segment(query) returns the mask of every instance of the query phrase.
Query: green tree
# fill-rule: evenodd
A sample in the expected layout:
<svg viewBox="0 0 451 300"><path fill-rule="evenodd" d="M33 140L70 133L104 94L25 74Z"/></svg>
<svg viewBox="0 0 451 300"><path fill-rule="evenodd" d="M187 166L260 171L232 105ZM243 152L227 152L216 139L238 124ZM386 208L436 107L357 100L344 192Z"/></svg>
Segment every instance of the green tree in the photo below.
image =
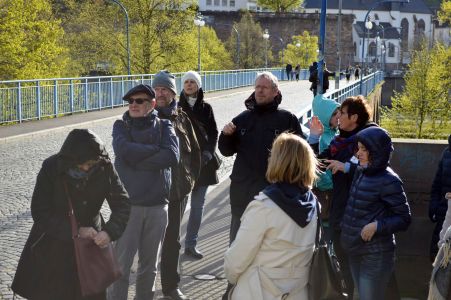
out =
<svg viewBox="0 0 451 300"><path fill-rule="evenodd" d="M292 64L294 66L300 64L301 68L306 68L310 65L311 61L315 61L317 58L318 40L318 36L311 36L308 31L304 31L301 35L293 36L291 44L287 44L287 47L285 51L285 61Z"/></svg>
<svg viewBox="0 0 451 300"><path fill-rule="evenodd" d="M138 73L150 73L165 68L173 70L177 68L177 60L172 58L178 53L178 49L181 44L185 43L184 36L192 30L193 26L193 21L195 13L194 6L186 6L193 3L189 3L185 0L128 0L123 2L128 9L134 23L132 33L132 42L133 50L132 54L133 72Z"/></svg>
<svg viewBox="0 0 451 300"><path fill-rule="evenodd" d="M20 79L39 78L58 77L64 69L66 64L65 49L61 44L61 39L64 33L60 25L60 21L53 17L50 3L46 0L6 0L1 2L0 7L0 79Z"/></svg>
<svg viewBox="0 0 451 300"><path fill-rule="evenodd" d="M70 60L69 65L66 72L68 76L77 76L84 75L93 70L100 69L109 73L116 74L127 74L127 68L126 44L124 30L125 24L124 15L119 13L114 5L108 2L102 1L87 1L76 5L73 0L66 0L65 6L58 7L61 11L61 16L66 34L64 41L69 50Z"/></svg>
<svg viewBox="0 0 451 300"><path fill-rule="evenodd" d="M441 4L441 8L439 12L438 13L439 20L444 23L446 22L451 23L451 0L444 0Z"/></svg>
<svg viewBox="0 0 451 300"><path fill-rule="evenodd" d="M190 31L184 34L180 39L184 41L183 43L179 43L173 55L164 58L162 57L155 62L159 69L168 69L172 72L181 72L189 70L197 70L198 62L198 28L193 25ZM202 71L230 69L233 65L230 55L225 48L225 45L221 42L212 28L208 26L201 27L201 34L200 38L201 44L201 67Z"/></svg>
<svg viewBox="0 0 451 300"><path fill-rule="evenodd" d="M275 12L280 13L292 11L301 7L303 0L258 0L257 3L260 6L268 9Z"/></svg>
<svg viewBox="0 0 451 300"><path fill-rule="evenodd" d="M237 29L240 35L240 61L239 68L256 68L264 66L265 62L265 49L267 49L268 64L270 65L273 59L271 52L271 48L268 40L268 45L266 48L265 41L263 38L263 31L260 24L256 23L249 12L245 12L238 23L234 23L235 28ZM235 62L236 60L235 54L236 52L236 41L237 37L235 33L232 33L226 44L226 48L228 49L229 53L233 53Z"/></svg>
<svg viewBox="0 0 451 300"><path fill-rule="evenodd" d="M414 51L408 72L405 77L405 86L403 92L395 94L392 100L392 108L383 110L382 126L386 127L396 137L433 138L446 138L451 130L451 103L449 97L449 87L451 83L451 48L447 48L440 44L435 45L433 49L428 49L426 41L422 45L420 50Z"/></svg>

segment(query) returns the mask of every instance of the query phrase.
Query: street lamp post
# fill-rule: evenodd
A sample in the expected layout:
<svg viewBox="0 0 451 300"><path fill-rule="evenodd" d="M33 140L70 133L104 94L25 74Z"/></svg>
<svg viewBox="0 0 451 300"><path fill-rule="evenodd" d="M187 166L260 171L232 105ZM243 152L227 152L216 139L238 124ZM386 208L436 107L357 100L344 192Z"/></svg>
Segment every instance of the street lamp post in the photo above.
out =
<svg viewBox="0 0 451 300"><path fill-rule="evenodd" d="M263 37L265 40L265 68L268 68L268 64L267 51L268 42L269 36L268 29L265 29L264 34L263 32Z"/></svg>
<svg viewBox="0 0 451 300"><path fill-rule="evenodd" d="M239 69L240 63L240 36L239 32L235 26L232 26L232 28L235 32L237 36L236 51L236 65L237 69Z"/></svg>
<svg viewBox="0 0 451 300"><path fill-rule="evenodd" d="M279 37L279 41L281 42L282 50L281 64L282 66L282 80L284 80L284 73L283 69L284 65L284 42L282 38L283 37Z"/></svg>
<svg viewBox="0 0 451 300"><path fill-rule="evenodd" d="M127 47L127 53L128 71L128 75L131 75L131 71L130 54L130 45L129 26L129 20L128 13L126 9L120 1L116 0L110 0L114 3L115 3L120 6L120 7L123 11L125 15L126 23L126 29Z"/></svg>
<svg viewBox="0 0 451 300"><path fill-rule="evenodd" d="M194 24L198 27L198 71L200 74L201 70L201 48L200 43L201 27L205 25L205 21L203 19L202 15L199 13L194 20Z"/></svg>
<svg viewBox="0 0 451 300"><path fill-rule="evenodd" d="M378 6L383 3L389 3L387 2L394 3L408 3L411 1L409 0L382 0L375 3L374 4L367 12L364 19L364 22L367 22L368 18L369 15L372 10ZM362 55L362 64L364 64L364 60L365 56L364 54L365 42L365 34L363 36ZM360 94L363 94L363 73L360 77ZM365 32L366 34L367 30L365 30ZM367 29L366 25L365 28Z"/></svg>

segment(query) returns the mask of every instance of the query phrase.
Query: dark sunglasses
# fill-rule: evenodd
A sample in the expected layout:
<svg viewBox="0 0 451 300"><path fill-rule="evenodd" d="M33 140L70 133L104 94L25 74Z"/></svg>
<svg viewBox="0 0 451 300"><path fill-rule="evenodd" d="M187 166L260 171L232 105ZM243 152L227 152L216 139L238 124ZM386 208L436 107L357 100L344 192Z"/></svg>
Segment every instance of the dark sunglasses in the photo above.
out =
<svg viewBox="0 0 451 300"><path fill-rule="evenodd" d="M133 104L135 102L140 105L147 101L150 102L150 100L149 99L141 98L130 98L126 100L129 104Z"/></svg>

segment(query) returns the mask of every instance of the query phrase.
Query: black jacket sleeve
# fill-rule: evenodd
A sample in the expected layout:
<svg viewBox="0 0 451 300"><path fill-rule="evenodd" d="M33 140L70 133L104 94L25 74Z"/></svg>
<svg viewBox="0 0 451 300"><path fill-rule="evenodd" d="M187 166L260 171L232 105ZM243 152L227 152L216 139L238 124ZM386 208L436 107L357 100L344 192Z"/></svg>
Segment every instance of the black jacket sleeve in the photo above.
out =
<svg viewBox="0 0 451 300"><path fill-rule="evenodd" d="M431 197L429 205L429 217L431 221L436 222L437 220L437 214L439 211L440 204L442 201L446 201L442 198L442 184L443 164L443 155L439 163L438 168L433 181L431 189Z"/></svg>
<svg viewBox="0 0 451 300"><path fill-rule="evenodd" d="M44 162L38 174L36 183L32 197L31 204L31 215L36 225L43 231L50 236L60 240L67 241L71 241L71 228L68 216L69 208L66 214L58 211L54 204L54 193L56 181L55 174L52 174L52 170L56 169L56 161L48 159L44 161ZM61 201L68 201L64 197Z"/></svg>
<svg viewBox="0 0 451 300"><path fill-rule="evenodd" d="M106 168L109 179L109 192L107 195L106 199L111 210L111 214L109 220L105 225L103 229L108 233L112 241L117 240L122 234L126 227L129 218L130 208L130 203L128 195L115 170L111 163Z"/></svg>
<svg viewBox="0 0 451 300"><path fill-rule="evenodd" d="M206 150L210 152L213 156L213 154L216 148L216 146L218 142L218 131L212 107L208 104L208 106L206 102L204 105L206 105L207 109L209 112L208 125L206 129L208 137L208 140Z"/></svg>

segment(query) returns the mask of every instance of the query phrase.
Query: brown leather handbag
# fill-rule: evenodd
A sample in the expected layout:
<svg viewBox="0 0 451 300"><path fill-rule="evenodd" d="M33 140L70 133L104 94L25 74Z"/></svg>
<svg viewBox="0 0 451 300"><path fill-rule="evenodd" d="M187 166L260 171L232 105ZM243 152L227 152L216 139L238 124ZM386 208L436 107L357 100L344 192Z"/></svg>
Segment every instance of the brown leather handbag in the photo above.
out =
<svg viewBox="0 0 451 300"><path fill-rule="evenodd" d="M119 264L114 254L111 243L109 243L107 247L101 248L95 244L93 240L89 238L81 238L78 234L78 224L74 214L71 198L69 194L66 181L64 185L69 204L69 215L71 224L72 238L74 242L74 246L77 269L78 276L80 283L81 293L83 297L98 294L105 291L107 287L122 276Z"/></svg>

